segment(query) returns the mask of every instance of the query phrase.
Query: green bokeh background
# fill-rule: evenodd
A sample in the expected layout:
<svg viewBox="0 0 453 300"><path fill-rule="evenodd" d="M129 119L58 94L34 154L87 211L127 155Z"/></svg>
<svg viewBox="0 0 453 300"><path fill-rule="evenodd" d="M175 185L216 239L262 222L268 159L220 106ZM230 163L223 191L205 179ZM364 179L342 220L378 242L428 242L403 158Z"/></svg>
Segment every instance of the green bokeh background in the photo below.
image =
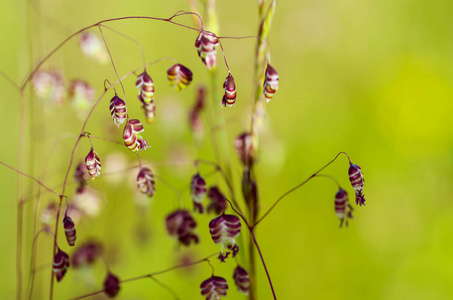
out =
<svg viewBox="0 0 453 300"><path fill-rule="evenodd" d="M280 75L280 89L268 105L257 174L262 210L266 209L283 193L302 181L341 151L346 151L354 162L362 167L365 178L366 207L357 207L349 228L339 229L333 206L336 185L324 178L315 179L283 201L258 228L257 235L279 299L453 299L453 244L452 163L453 29L451 19L453 2L412 0L394 1L314 1L279 1L270 36L273 63ZM134 173L115 185L102 177L92 182L105 202L99 217L83 220L77 225L78 243L94 238L102 242L112 271L124 279L164 269L179 263L183 255L195 260L217 251L208 234L207 224L212 216L197 216L201 245L178 249L174 241L166 236L163 218L175 208L175 193L157 179L156 195L145 209L138 210L135 203L136 194L130 178ZM110 26L136 39L143 45L148 62L170 55L194 72L194 83L179 94L168 85L165 72L171 63L167 61L148 68L156 86L157 119L153 125L145 125L144 136L152 147L141 156L144 161L155 163L152 171L180 189L189 208L188 184L196 169L188 164L164 165L158 162L184 162L196 158L214 159L207 135L201 147L194 143L187 125L187 114L194 100L196 85L207 82L208 76L194 49L195 32L164 23L137 20L114 22ZM189 9L186 1L31 1L3 1L0 5L0 26L2 30L0 69L18 83L24 79L30 68L72 32L103 19L133 15L168 17L177 11ZM40 101L26 89L25 171L44 179L46 185L60 189L75 138L82 125L69 103L44 112ZM253 57L255 40L223 40L229 66L236 81L238 96L235 108L225 110L235 185L238 196L242 169L233 150L233 138L249 128L253 88ZM16 279L17 177L10 169L0 167L0 229L0 294L2 299L12 299L15 294ZM104 79L116 80L111 65L101 66L83 56L76 41L68 42L42 69L57 68L63 71L66 79L83 78L95 86L98 96L102 91ZM2 78L0 103L2 136L0 160L16 167L19 124L19 94ZM230 36L256 35L258 16L256 1L233 1L217 2L221 35ZM99 261L90 274L70 269L63 281L55 286L55 299L66 299L99 289L106 272ZM181 299L201 299L198 285L212 273L207 263L193 268L170 272L157 278L174 289ZM141 66L141 55L136 45L106 30L106 36L120 76ZM36 274L35 299L48 298L52 239L43 235L38 239L38 266L45 268ZM86 129L95 135L120 140L121 131L112 126L107 103L114 93L110 90L97 108ZM118 299L172 299L172 295L149 279L123 285ZM32 202L25 206L23 270L25 287L28 280L31 242ZM126 157L128 166L136 164L136 157L123 147L96 140L95 146L102 159L112 153L121 153ZM341 157L323 173L334 175L352 196L347 174L348 164L345 157ZM236 290L232 281L233 259L224 265L213 260L216 274L225 277L230 285L228 299L244 299ZM134 88L135 76L124 81L130 114L141 115ZM272 299L264 271L258 262L258 299ZM74 157L81 160L89 151L89 142L83 139ZM218 93L227 73L219 55ZM44 193L40 198L41 208L55 197ZM28 152L35 147L34 168L30 167ZM60 227L59 243L66 252L73 252L65 244ZM220 177L210 176L207 184L221 183ZM186 17L179 20L192 26L192 18ZM24 178L24 190L34 186ZM70 196L76 186L70 185L67 190ZM209 167L202 167L202 173L209 173ZM32 127L34 138L28 138Z"/></svg>

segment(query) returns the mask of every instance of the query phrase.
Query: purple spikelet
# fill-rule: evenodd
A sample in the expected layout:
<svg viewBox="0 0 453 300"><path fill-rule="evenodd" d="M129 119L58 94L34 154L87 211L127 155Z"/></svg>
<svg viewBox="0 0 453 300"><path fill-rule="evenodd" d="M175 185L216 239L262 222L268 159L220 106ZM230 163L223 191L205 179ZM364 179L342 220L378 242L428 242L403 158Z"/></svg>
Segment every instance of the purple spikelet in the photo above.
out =
<svg viewBox="0 0 453 300"><path fill-rule="evenodd" d="M178 238L179 242L186 246L190 245L192 241L196 244L199 242L198 234L197 236L194 232L195 228L196 230L197 225L195 221L191 215L187 210L178 210L173 213L167 216L166 221L166 225L167 231L170 236L175 236Z"/></svg>
<svg viewBox="0 0 453 300"><path fill-rule="evenodd" d="M120 289L120 282L118 277L111 273L109 273L106 278L104 282L104 293L110 298L111 298L115 297L118 293Z"/></svg>
<svg viewBox="0 0 453 300"><path fill-rule="evenodd" d="M70 246L74 246L76 239L76 232L75 225L71 218L68 216L66 214L63 220L63 221L65 232L66 237L67 241Z"/></svg>
<svg viewBox="0 0 453 300"><path fill-rule="evenodd" d="M176 64L167 70L167 77L170 82L170 85L173 87L178 91L184 89L191 83L193 76L192 72L187 68L184 66L180 64Z"/></svg>
<svg viewBox="0 0 453 300"><path fill-rule="evenodd" d="M197 174L193 176L190 187L192 200L194 205L194 211L198 211L199 213L203 213L203 207L202 203L207 191L206 184L205 180L197 173Z"/></svg>
<svg viewBox="0 0 453 300"><path fill-rule="evenodd" d="M140 169L140 170L137 177L137 184L142 194L148 195L148 197L152 198L155 192L155 190L154 183L155 185L154 177L150 169L146 167L144 167Z"/></svg>
<svg viewBox="0 0 453 300"><path fill-rule="evenodd" d="M227 281L224 278L212 275L212 277L202 282L200 286L201 291L201 295L207 299L205 300L219 300L221 296L222 297L225 297L227 293L228 287Z"/></svg>
<svg viewBox="0 0 453 300"><path fill-rule="evenodd" d="M58 247L58 252L55 254L53 264L53 271L57 280L57 282L60 282L66 273L70 265L69 258L69 256L64 252L60 249Z"/></svg>
<svg viewBox="0 0 453 300"><path fill-rule="evenodd" d="M269 102L272 98L279 87L279 76L275 69L270 65L268 63L265 74L265 79L263 87L264 89L264 94L267 102Z"/></svg>
<svg viewBox="0 0 453 300"><path fill-rule="evenodd" d="M210 221L209 226L211 237L215 244L221 244L221 250L219 258L222 262L231 253L228 251L224 251L224 247L225 248L232 251L233 257L235 257L239 250L236 240L234 239L239 236L241 225L240 219L234 215L223 214L215 218Z"/></svg>
<svg viewBox="0 0 453 300"><path fill-rule="evenodd" d="M349 177L349 179L354 190L356 195L356 205L361 205L359 206L365 205L365 201L366 201L363 194L364 180L362 172L360 167L357 165L351 163L348 171Z"/></svg>
<svg viewBox="0 0 453 300"><path fill-rule="evenodd" d="M207 208L208 214L212 211L216 213L217 215L223 212L226 208L226 204L225 197L219 189L215 186L209 188L209 190L207 194L208 198L210 201L210 203Z"/></svg>
<svg viewBox="0 0 453 300"><path fill-rule="evenodd" d="M346 191L340 188L338 192L336 193L335 198L335 212L338 217L340 220L340 229L342 226L344 222L348 227L348 219L352 219L353 217L352 213L353 209L348 200L348 196Z"/></svg>
<svg viewBox="0 0 453 300"><path fill-rule="evenodd" d="M223 97L222 101L220 105L224 107L227 105L230 107L235 105L236 99L236 88L233 76L230 73L226 78L224 82L223 86L225 93Z"/></svg>
<svg viewBox="0 0 453 300"><path fill-rule="evenodd" d="M235 269L233 274L233 278L235 282L235 284L240 292L246 295L249 293L250 281L248 273L246 270L238 265Z"/></svg>

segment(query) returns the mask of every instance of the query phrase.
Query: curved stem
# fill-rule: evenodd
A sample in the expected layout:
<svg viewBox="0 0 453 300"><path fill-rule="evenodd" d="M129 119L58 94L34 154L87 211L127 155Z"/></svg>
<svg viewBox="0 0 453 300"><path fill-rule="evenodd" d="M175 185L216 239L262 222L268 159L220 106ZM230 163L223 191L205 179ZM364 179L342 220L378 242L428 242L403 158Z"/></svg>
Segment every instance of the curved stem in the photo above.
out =
<svg viewBox="0 0 453 300"><path fill-rule="evenodd" d="M265 214L254 223L252 227L256 227L275 207L282 199L296 190L301 187L323 170L331 164L338 158L340 154L345 154L348 158L349 160L349 157L346 152L341 152L336 155L334 159L333 159L317 171L310 176L305 180L279 197L271 207L267 210Z"/></svg>

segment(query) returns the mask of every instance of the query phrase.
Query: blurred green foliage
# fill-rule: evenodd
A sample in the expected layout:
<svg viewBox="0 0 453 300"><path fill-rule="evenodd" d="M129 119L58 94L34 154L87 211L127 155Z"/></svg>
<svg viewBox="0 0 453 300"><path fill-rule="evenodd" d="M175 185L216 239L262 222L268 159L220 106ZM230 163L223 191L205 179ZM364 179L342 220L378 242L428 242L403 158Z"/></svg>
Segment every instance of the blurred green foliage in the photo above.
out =
<svg viewBox="0 0 453 300"><path fill-rule="evenodd" d="M303 180L342 151L348 152L353 162L361 166L365 177L366 207L357 207L349 228L338 229L339 222L334 213L335 184L324 178L314 180L284 200L256 230L279 299L449 299L453 297L452 230L453 226L452 181L453 137L452 133L453 47L451 16L453 1L317 1L279 1L270 34L273 64L280 74L280 88L267 107L268 116L261 142L260 159L257 170L262 212L283 193ZM174 240L167 237L163 218L177 206L174 192L157 179L156 194L145 209L136 209L133 171L117 184L101 177L92 182L105 202L99 217L77 223L77 244L93 238L103 241L112 272L124 279L164 269L179 263L183 255L197 260L219 250L211 241L207 227L210 216L197 216L201 245L178 249ZM141 155L143 160L154 164L153 171L182 191L186 206L190 209L188 186L195 167L178 163L197 158L214 159L208 134L200 147L194 143L187 125L187 114L194 101L196 86L207 82L207 73L193 46L197 33L161 22L129 20L108 25L136 39L143 45L148 62L170 55L193 71L194 83L180 94L169 87L165 73L171 62L163 62L148 68L155 84L156 122L145 126L144 136L152 147ZM19 84L33 65L72 32L103 19L132 15L167 17L189 6L185 1L32 1L2 1L0 12L3 45L0 49L0 69ZM59 190L68 164L71 150L82 123L69 103L45 111L42 103L26 89L25 171ZM238 96L235 108L224 110L232 153L233 138L249 128L251 106L253 102L253 59L255 40L223 40L228 63L236 81ZM16 279L15 254L17 210L17 175L3 166L0 170L1 202L0 206L1 250L0 294L3 299L14 298ZM116 80L111 65L101 66L81 55L76 38L68 43L44 65L42 69L57 68L62 70L66 79L82 78L95 86L97 96L102 92L104 79ZM0 100L2 139L0 160L16 167L19 124L19 94L2 78ZM225 36L255 36L258 26L258 8L253 1L218 1L217 6L221 34ZM100 261L92 271L69 271L61 283L56 284L55 299L64 299L99 289L106 273ZM200 299L199 284L212 274L207 263L195 267L168 273L157 278L174 289L181 299ZM140 52L135 44L105 29L105 34L120 76L141 66ZM41 235L38 240L38 266L44 269L36 274L35 299L48 298L52 237ZM107 103L114 92L109 91L88 123L87 132L119 141L122 133L111 122ZM170 294L149 279L123 285L118 299L172 299ZM25 204L24 261L24 287L28 280L32 236L33 204ZM102 160L112 153L125 154L128 166L136 164L136 158L126 148L95 139L95 146ZM342 157L323 173L334 175L352 196L353 192L347 177L348 161ZM135 97L135 75L124 81L130 114L142 118L142 113ZM216 273L230 281L229 299L241 299L232 282L233 260L225 264L214 262ZM258 263L258 293L261 299L272 299L262 266ZM234 184L239 197L241 168L237 158L233 157ZM89 142L84 138L76 151L76 162L89 152ZM218 53L219 92L227 72ZM56 198L44 192L40 197L40 209ZM38 188L24 178L24 191ZM209 176L208 184L222 183L219 176ZM62 235L61 227L58 241L70 253ZM36 155L32 167L28 154L32 149ZM192 26L192 18L179 20ZM71 198L75 185L67 187ZM209 167L203 167L202 172L209 173ZM176 165L159 165L171 161Z"/></svg>

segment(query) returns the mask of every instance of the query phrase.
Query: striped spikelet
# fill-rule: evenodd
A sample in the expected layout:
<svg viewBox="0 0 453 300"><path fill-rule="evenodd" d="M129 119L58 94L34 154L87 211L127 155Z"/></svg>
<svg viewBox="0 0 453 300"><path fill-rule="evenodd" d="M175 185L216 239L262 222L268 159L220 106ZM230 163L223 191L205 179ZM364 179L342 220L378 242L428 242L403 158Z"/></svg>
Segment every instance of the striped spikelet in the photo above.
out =
<svg viewBox="0 0 453 300"><path fill-rule="evenodd" d="M210 231L211 237L215 244L222 244L221 253L219 257L222 261L229 255L228 251L224 253L224 248L233 252L233 257L235 257L239 250L236 240L234 239L239 236L241 225L240 219L234 215L223 214L211 220L209 224Z"/></svg>
<svg viewBox="0 0 453 300"><path fill-rule="evenodd" d="M205 180L197 173L198 174L194 175L191 181L190 189L191 193L191 197L194 205L194 211L198 211L199 213L203 213L203 199L207 193L207 189Z"/></svg>
<svg viewBox="0 0 453 300"><path fill-rule="evenodd" d="M154 92L154 85L152 79L149 74L145 71L137 77L136 84L136 88L139 89L138 94L141 99L139 98L142 101L147 104L148 104L153 100Z"/></svg>
<svg viewBox="0 0 453 300"><path fill-rule="evenodd" d="M250 281L248 273L246 270L238 265L235 269L233 274L233 278L235 282L235 284L240 292L246 295L249 293Z"/></svg>
<svg viewBox="0 0 453 300"><path fill-rule="evenodd" d="M352 213L353 209L348 200L348 196L346 191L340 188L338 192L336 193L335 198L335 212L338 217L340 220L340 229L342 226L345 222L347 227L348 225L348 219L352 219L353 217Z"/></svg>
<svg viewBox="0 0 453 300"><path fill-rule="evenodd" d="M184 66L180 64L176 64L167 70L167 77L170 82L170 85L173 87L178 91L184 89L191 83L193 76L192 72L187 68Z"/></svg>
<svg viewBox="0 0 453 300"><path fill-rule="evenodd" d="M216 54L216 47L219 45L218 38L215 34L208 32L201 32L196 39L195 46L197 49L198 54L202 61L206 66L210 70L214 69L217 63Z"/></svg>
<svg viewBox="0 0 453 300"><path fill-rule="evenodd" d="M100 176L101 165L99 156L93 148L92 147L89 153L86 157L85 160L85 164L89 174L92 180L96 179L94 178Z"/></svg>
<svg viewBox="0 0 453 300"><path fill-rule="evenodd" d="M220 105L224 107L227 105L230 107L235 105L236 99L236 89L234 79L233 77L230 73L226 78L224 82L223 86L225 93L223 97L222 101Z"/></svg>
<svg viewBox="0 0 453 300"><path fill-rule="evenodd" d="M126 124L124 128L123 135L123 140L125 144L131 151L135 153L135 152L145 150L150 147L147 143L145 139L139 134L144 131L143 126L139 120L135 119L130 119Z"/></svg>
<svg viewBox="0 0 453 300"><path fill-rule="evenodd" d="M267 68L265 74L265 79L263 87L264 89L264 94L267 102L269 102L272 98L279 87L279 76L275 69L269 64L268 63Z"/></svg>
<svg viewBox="0 0 453 300"><path fill-rule="evenodd" d="M111 99L110 104L110 111L115 125L119 127L122 123L123 124L126 118L126 105L125 101L120 98L115 94L115 96Z"/></svg>
<svg viewBox="0 0 453 300"><path fill-rule="evenodd" d="M74 246L76 239L76 232L75 225L71 218L70 217L66 215L63 220L64 228L67 241L70 246Z"/></svg>
<svg viewBox="0 0 453 300"><path fill-rule="evenodd" d="M360 167L357 165L351 163L348 172L349 178L356 195L356 205L361 205L359 206L365 205L365 199L363 193L364 182L364 178Z"/></svg>
<svg viewBox="0 0 453 300"><path fill-rule="evenodd" d="M154 183L155 185L154 177L150 169L146 167L144 167L140 169L140 170L137 177L137 181L138 189L139 187L141 193L147 195L151 198L152 198L155 192L155 190Z"/></svg>
<svg viewBox="0 0 453 300"><path fill-rule="evenodd" d="M227 282L224 278L212 275L211 278L208 279L202 282L200 286L201 291L201 295L207 299L205 300L219 300L221 296L222 297L225 297L227 294L228 286Z"/></svg>
<svg viewBox="0 0 453 300"><path fill-rule="evenodd" d="M53 264L53 271L57 280L57 282L60 282L63 278L67 271L70 265L69 257L67 253L63 252L62 250L58 248L58 252L55 254Z"/></svg>

